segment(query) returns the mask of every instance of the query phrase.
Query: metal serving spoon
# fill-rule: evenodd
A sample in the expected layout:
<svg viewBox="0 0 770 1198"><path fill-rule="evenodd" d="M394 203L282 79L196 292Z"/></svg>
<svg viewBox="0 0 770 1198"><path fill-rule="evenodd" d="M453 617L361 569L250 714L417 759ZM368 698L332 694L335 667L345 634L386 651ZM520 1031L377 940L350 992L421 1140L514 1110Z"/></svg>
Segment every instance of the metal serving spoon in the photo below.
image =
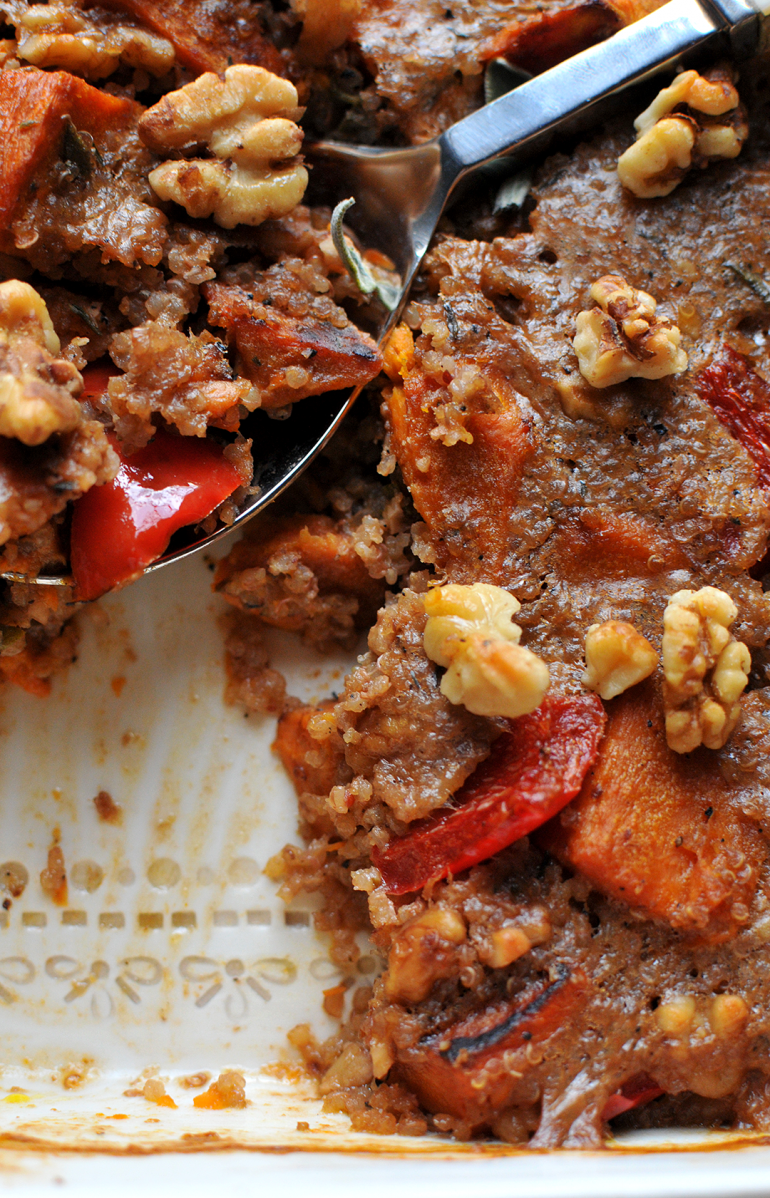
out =
<svg viewBox="0 0 770 1198"><path fill-rule="evenodd" d="M381 344L402 311L412 282L450 196L468 173L504 154L518 163L542 151L554 132L588 126L618 93L678 64L695 50L746 58L770 44L770 26L765 27L770 0L670 0L660 9L520 86L456 123L439 137L421 145L400 149L376 149L322 141L306 148L318 190L326 200L355 196L351 224L365 246L379 249L393 260L403 285L389 312L384 308L375 335ZM295 480L330 439L358 394L358 389L351 394L338 392L305 402L287 421L278 422L256 412L245 432L254 439L257 494L246 500L234 521L240 524L267 506ZM204 537L183 529L160 559L146 569L150 573L216 542L230 530L224 527ZM70 581L66 575L38 577L36 582L62 586ZM8 572L1 577L14 581L34 581Z"/></svg>

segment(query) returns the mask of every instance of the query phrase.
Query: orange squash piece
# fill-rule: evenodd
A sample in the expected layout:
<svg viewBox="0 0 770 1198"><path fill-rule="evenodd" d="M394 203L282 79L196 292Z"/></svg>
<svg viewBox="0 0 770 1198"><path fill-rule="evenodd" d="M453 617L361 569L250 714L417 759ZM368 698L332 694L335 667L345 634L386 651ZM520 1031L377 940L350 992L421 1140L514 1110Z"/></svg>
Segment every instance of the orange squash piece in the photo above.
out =
<svg viewBox="0 0 770 1198"><path fill-rule="evenodd" d="M17 208L26 198L34 181L62 153L69 116L76 130L87 131L97 140L105 128L119 126L129 120L136 106L132 101L104 92L65 72L26 70L0 72L0 226L6 238Z"/></svg>
<svg viewBox="0 0 770 1198"><path fill-rule="evenodd" d="M298 707L283 714L278 721L276 738L272 747L278 754L298 793L308 792L325 796L340 780L339 772L344 763L344 755L337 740L331 737L321 741L312 738L308 732L308 723L313 716L333 708L335 701L329 700L317 706ZM307 762L308 753L314 762L312 766Z"/></svg>
<svg viewBox="0 0 770 1198"><path fill-rule="evenodd" d="M601 893L628 904L634 910L712 943L729 939L746 922L765 851L759 829L730 803L730 794L713 753L703 748L683 757L666 747L662 704L652 683L629 690L608 706L609 718L605 740L577 799L539 833L538 840L559 859L588 878Z"/></svg>
<svg viewBox="0 0 770 1198"><path fill-rule="evenodd" d="M625 25L630 24L656 9L665 0L582 0L571 6L541 13L522 21L513 21L483 45L480 56L483 62L502 56L516 66L536 75L603 40Z"/></svg>
<svg viewBox="0 0 770 1198"><path fill-rule="evenodd" d="M525 993L495 1002L472 1014L449 1029L424 1039L413 1048L402 1050L398 1062L398 1072L428 1110L453 1114L477 1128L492 1120L495 1114L509 1102L520 1074L513 1074L501 1066L504 1056L531 1045L538 1051L569 1022L571 1013L588 998L589 983L583 971L562 963L556 967L554 976L532 985Z"/></svg>
<svg viewBox="0 0 770 1198"><path fill-rule="evenodd" d="M212 283L203 290L210 304L210 319L213 324L227 329L229 341L236 346L238 372L258 385L261 395L261 407L269 409L327 392L366 384L379 373L382 363L380 352L372 339L352 325L339 329L329 322L308 317L299 320L273 309L267 319L261 306L257 312L247 292L236 286ZM303 370L306 378L293 386L287 382L287 370Z"/></svg>
<svg viewBox="0 0 770 1198"><path fill-rule="evenodd" d="M598 578L615 579L654 575L664 570L682 569L688 565L688 559L679 546L660 528L655 528L638 517L629 515L620 516L587 508L576 514L571 514L556 527L550 547L560 575L571 580L588 582Z"/></svg>

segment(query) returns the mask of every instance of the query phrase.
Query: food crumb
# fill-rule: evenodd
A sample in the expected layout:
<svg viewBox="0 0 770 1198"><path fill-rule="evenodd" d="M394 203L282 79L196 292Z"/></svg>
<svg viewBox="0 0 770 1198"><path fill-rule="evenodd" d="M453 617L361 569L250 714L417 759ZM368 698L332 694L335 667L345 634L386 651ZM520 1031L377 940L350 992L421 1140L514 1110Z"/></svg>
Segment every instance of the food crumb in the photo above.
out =
<svg viewBox="0 0 770 1198"><path fill-rule="evenodd" d="M296 1130L299 1132L306 1132L310 1131L310 1127L308 1122L304 1121L298 1121L296 1125Z"/></svg>
<svg viewBox="0 0 770 1198"><path fill-rule="evenodd" d="M125 676L120 675L112 678L110 684L115 696L120 697L127 681Z"/></svg>
<svg viewBox="0 0 770 1198"><path fill-rule="evenodd" d="M204 1071L200 1071L193 1074L178 1079L178 1084L184 1088L189 1089L197 1089L202 1087L207 1084L211 1077L211 1073Z"/></svg>
<svg viewBox="0 0 770 1198"><path fill-rule="evenodd" d="M160 1079L154 1078L150 1078L145 1083L141 1093L145 1099L158 1105L173 1109L177 1109L177 1105L171 1096L167 1094L164 1083Z"/></svg>
<svg viewBox="0 0 770 1198"><path fill-rule="evenodd" d="M110 793L105 790L100 790L93 800L94 806L100 821L114 824L122 823L123 807L113 799Z"/></svg>
<svg viewBox="0 0 770 1198"><path fill-rule="evenodd" d="M245 1079L242 1073L235 1071L224 1071L219 1077L206 1091L196 1096L192 1101L195 1107L206 1109L244 1108L247 1104L245 1093Z"/></svg>
<svg viewBox="0 0 770 1198"><path fill-rule="evenodd" d="M322 1005L324 1012L333 1018L341 1019L344 1008L344 1002L345 994L350 985L350 979L343 982L329 989L323 991L324 996Z"/></svg>
<svg viewBox="0 0 770 1198"><path fill-rule="evenodd" d="M42 890L54 903L60 906L65 906L68 900L67 881L63 851L59 845L60 833L57 827L53 834L53 843L48 852L47 865L40 873L40 882Z"/></svg>
<svg viewBox="0 0 770 1198"><path fill-rule="evenodd" d="M81 1086L88 1078L90 1070L90 1065L88 1061L84 1060L78 1064L69 1064L65 1065L60 1068L58 1077L64 1089L69 1090L75 1089Z"/></svg>

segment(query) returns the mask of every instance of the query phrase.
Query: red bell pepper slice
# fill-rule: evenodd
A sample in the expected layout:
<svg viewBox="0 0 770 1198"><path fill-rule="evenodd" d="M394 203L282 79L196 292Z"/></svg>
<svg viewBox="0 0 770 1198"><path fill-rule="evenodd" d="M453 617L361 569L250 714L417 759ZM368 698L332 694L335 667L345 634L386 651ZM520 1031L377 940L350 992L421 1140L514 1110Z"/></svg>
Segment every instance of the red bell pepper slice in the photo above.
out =
<svg viewBox="0 0 770 1198"><path fill-rule="evenodd" d="M91 600L140 576L144 569L163 554L174 531L204 519L243 482L237 468L224 457L221 447L211 440L175 436L162 429L158 429L151 443L126 458L121 455L115 440L110 438L122 461L117 476L111 482L92 488L73 504L70 562L78 599Z"/></svg>
<svg viewBox="0 0 770 1198"><path fill-rule="evenodd" d="M755 463L759 485L765 488L770 487L770 385L752 369L747 359L729 345L724 345L720 356L696 376L695 388L700 398L708 403L718 418L744 447Z"/></svg>
<svg viewBox="0 0 770 1198"><path fill-rule="evenodd" d="M642 1073L624 1083L618 1091L607 1100L602 1112L602 1119L607 1122L628 1111L645 1104L660 1096L664 1091L648 1074Z"/></svg>
<svg viewBox="0 0 770 1198"><path fill-rule="evenodd" d="M407 893L483 861L550 819L578 793L586 773L596 757L606 721L604 707L596 695L547 697L535 712L510 721L508 729L494 742L490 757L481 764L456 794L451 807L413 825L405 836L392 840L384 850L374 850L372 857L390 894Z"/></svg>

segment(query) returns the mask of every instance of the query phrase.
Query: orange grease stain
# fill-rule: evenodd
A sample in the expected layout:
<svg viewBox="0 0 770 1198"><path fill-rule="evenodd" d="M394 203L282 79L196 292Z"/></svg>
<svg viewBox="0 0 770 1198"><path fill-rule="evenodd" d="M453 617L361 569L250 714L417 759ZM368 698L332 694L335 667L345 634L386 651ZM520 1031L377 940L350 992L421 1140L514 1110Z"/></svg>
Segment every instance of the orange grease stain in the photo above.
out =
<svg viewBox="0 0 770 1198"><path fill-rule="evenodd" d="M198 1108L221 1110L225 1108L227 1104L223 1101L223 1096L214 1085L204 1092L194 1097L193 1101L193 1105Z"/></svg>
<svg viewBox="0 0 770 1198"><path fill-rule="evenodd" d="M121 675L112 678L110 684L112 689L116 696L120 696L126 683L126 677Z"/></svg>

